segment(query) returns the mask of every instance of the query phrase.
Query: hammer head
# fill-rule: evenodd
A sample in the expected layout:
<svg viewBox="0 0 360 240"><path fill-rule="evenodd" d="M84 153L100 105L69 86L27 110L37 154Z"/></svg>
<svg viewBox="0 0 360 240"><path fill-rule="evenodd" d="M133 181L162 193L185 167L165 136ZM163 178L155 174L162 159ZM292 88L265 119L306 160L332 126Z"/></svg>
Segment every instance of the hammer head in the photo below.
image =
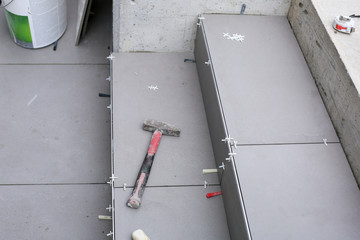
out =
<svg viewBox="0 0 360 240"><path fill-rule="evenodd" d="M163 135L174 136L179 137L180 135L180 129L177 128L173 125L167 123L149 119L144 122L143 127L144 130L154 132L156 129L161 130L161 131Z"/></svg>

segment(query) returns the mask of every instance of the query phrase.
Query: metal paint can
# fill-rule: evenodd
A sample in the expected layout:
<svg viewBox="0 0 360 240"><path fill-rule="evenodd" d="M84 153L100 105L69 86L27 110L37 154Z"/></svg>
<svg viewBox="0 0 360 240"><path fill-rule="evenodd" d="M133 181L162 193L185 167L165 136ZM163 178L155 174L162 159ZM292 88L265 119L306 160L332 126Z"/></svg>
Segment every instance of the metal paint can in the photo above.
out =
<svg viewBox="0 0 360 240"><path fill-rule="evenodd" d="M7 21L10 34L15 43L26 48L39 48L47 46L53 43L61 37L65 31L67 26L67 21L66 0L2 0L1 6L4 10Z"/></svg>

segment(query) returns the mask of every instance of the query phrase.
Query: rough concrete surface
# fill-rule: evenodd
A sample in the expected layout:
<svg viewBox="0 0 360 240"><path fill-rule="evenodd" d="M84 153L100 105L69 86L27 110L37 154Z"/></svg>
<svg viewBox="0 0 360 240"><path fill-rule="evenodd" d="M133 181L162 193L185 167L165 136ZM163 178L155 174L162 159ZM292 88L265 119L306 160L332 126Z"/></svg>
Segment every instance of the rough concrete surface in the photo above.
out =
<svg viewBox="0 0 360 240"><path fill-rule="evenodd" d="M360 32L355 32L350 35L339 33L335 33L331 25L335 16L343 14L349 15L360 13L360 6L357 0L350 0L342 4L338 1L300 0L293 0L290 8L288 17L316 83L332 120L357 181L360 185L360 99L358 90L360 75L359 61L360 57ZM360 21L356 20L357 27Z"/></svg>
<svg viewBox="0 0 360 240"><path fill-rule="evenodd" d="M188 52L193 51L196 27L197 15L204 13L224 13L239 14L243 3L247 5L245 13L248 14L273 15L286 15L290 5L290 0L258 0L242 1L226 0L222 1L212 0L184 0L180 1L176 0L163 1L145 0L114 0L114 25L113 33L114 41L114 51L118 50L123 52L140 51L169 52ZM115 8L120 6L120 12Z"/></svg>

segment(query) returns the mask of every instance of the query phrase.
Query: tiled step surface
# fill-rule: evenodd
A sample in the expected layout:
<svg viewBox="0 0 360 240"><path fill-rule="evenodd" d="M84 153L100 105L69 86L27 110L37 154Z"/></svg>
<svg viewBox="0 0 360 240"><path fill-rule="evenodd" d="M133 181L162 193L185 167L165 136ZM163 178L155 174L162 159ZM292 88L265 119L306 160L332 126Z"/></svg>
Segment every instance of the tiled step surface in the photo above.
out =
<svg viewBox="0 0 360 240"><path fill-rule="evenodd" d="M200 74L211 67L216 79L216 85L221 101L224 116L229 134L236 139L239 145L244 144L300 143L317 143L322 142L324 138L331 142L338 142L338 139L309 70L286 17L264 16L212 15L205 15L202 29L205 33L205 39L207 43L209 55L204 59L199 58L197 64L204 66L199 68ZM229 39L223 34L237 34L245 36L243 42ZM206 51L204 44L198 44L197 51ZM205 63L209 59L211 63L203 70ZM198 31L198 38L201 38L202 31Z"/></svg>
<svg viewBox="0 0 360 240"><path fill-rule="evenodd" d="M206 193L220 191L220 187L209 187L205 189L202 187L152 187L145 190L143 199L143 203L140 209L130 209L125 204L130 194L132 189L125 191L120 188L115 188L116 206L115 219L116 239L129 239L133 230L141 229L152 239L156 239L163 240L172 239L176 240L187 239L191 240L202 239L216 240L221 239L226 240L230 239L227 228L223 204L221 196L208 199L205 197Z"/></svg>
<svg viewBox="0 0 360 240"><path fill-rule="evenodd" d="M111 224L106 221L98 221L98 215L108 215L108 211L105 208L104 203L111 203L111 190L109 186L105 184L97 185L63 185L51 186L47 185L17 186L0 186L0 195L1 213L0 226L1 238L6 239L22 239L39 240L52 239L56 240L71 239L85 240L92 239L107 239L106 235L111 229Z"/></svg>
<svg viewBox="0 0 360 240"><path fill-rule="evenodd" d="M26 66L13 65L9 66L0 66L2 74L0 93L0 125L3 136L0 140L0 148L2 165L0 169L0 184L25 184L76 183L104 183L109 176L110 166L110 131L109 110L105 108L109 103L109 98L101 98L97 96L99 92L109 93L109 83L104 80L109 74L109 66L89 66L83 65L79 66L67 65L56 66L52 65L41 66L37 65Z"/></svg>
<svg viewBox="0 0 360 240"><path fill-rule="evenodd" d="M125 183L129 186L133 186L149 145L152 133L142 129L143 122L148 119L154 119L172 124L181 129L180 137L163 136L156 154L150 177L147 186L188 185L203 185L205 178L201 173L204 168L216 168L213 154L197 76L196 67L194 63L183 62L187 58L193 58L192 54L181 53L177 54L161 53L152 54L144 53L122 53L114 55L113 65L113 123L115 170L115 187L121 187ZM214 184L219 183L217 176L213 174L205 177L208 182Z"/></svg>
<svg viewBox="0 0 360 240"><path fill-rule="evenodd" d="M244 197L253 239L263 239L270 236L274 239L287 239L292 235L291 239L341 239L344 235L348 239L359 239L360 235L360 193L346 158L339 143L325 145L321 144L297 145L243 146L238 148L235 162Z"/></svg>

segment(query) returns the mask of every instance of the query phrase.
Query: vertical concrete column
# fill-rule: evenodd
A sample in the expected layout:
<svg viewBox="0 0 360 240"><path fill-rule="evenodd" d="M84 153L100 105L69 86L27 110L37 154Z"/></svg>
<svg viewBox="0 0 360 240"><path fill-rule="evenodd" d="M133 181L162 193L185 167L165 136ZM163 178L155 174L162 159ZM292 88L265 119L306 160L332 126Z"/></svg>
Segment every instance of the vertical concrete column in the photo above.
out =
<svg viewBox="0 0 360 240"><path fill-rule="evenodd" d="M360 100L359 93L347 68L342 58L345 56L339 56L339 50L332 40L324 24L332 24L322 19L317 10L312 0L292 0L288 16L288 18L314 78L327 109L332 120L358 184L360 186Z"/></svg>
<svg viewBox="0 0 360 240"><path fill-rule="evenodd" d="M120 44L120 0L113 0L113 27L112 31L113 35L113 42L112 51L115 52L119 52Z"/></svg>

